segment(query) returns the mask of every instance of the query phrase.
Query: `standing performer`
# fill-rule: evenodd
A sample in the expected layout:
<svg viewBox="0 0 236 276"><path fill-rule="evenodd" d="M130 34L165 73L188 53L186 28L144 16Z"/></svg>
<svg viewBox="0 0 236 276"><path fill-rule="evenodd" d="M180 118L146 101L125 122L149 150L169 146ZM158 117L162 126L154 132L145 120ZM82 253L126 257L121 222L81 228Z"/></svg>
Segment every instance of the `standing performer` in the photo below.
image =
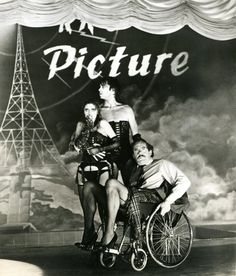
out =
<svg viewBox="0 0 236 276"><path fill-rule="evenodd" d="M103 102L101 108L101 114L102 118L109 122L119 139L120 145L119 151L116 156L115 160L121 172L122 177L124 182L127 182L129 178L129 173L125 169L128 160L132 159L132 150L130 144L130 136L132 136L133 141L139 140L141 137L138 132L138 128L134 113L131 107L127 105L121 103L116 100L116 96L119 91L119 85L116 79L112 78L108 78L103 80L102 79L99 89L99 94L100 98Z"/></svg>
<svg viewBox="0 0 236 276"><path fill-rule="evenodd" d="M112 177L117 178L117 165L112 161L111 157L113 153L113 150L119 147L119 142L115 133L109 123L103 119L100 118L99 106L93 102L87 102L84 107L84 120L77 123L74 140L74 146L76 150L82 154L82 160L78 167L76 179L80 199L84 214L84 233L82 242L80 247L88 247L96 241L96 236L94 226L94 215L96 211L96 203L91 199L89 187L92 185L97 187L100 191L108 179Z"/></svg>

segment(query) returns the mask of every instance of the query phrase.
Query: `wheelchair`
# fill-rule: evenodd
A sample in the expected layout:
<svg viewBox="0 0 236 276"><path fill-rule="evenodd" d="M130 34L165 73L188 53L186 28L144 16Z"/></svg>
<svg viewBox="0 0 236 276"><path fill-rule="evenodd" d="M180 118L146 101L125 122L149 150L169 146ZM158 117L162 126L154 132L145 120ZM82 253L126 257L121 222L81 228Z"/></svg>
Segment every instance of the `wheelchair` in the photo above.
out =
<svg viewBox="0 0 236 276"><path fill-rule="evenodd" d="M142 223L142 242L135 240L132 236L132 226L129 220L121 222L122 221L117 221L116 226L116 233L118 233L118 239L113 249L107 249L103 251L98 251L100 264L104 267L109 268L113 267L116 261L117 256L121 256L122 259L131 263L133 269L137 271L142 271L146 266L149 256L159 265L166 268L173 268L179 266L186 259L190 252L193 238L193 233L191 225L188 218L184 212L178 214L171 211L164 216L160 215L159 204L149 216L148 214ZM103 226L100 226L98 232L101 232ZM93 250L96 250L96 245Z"/></svg>

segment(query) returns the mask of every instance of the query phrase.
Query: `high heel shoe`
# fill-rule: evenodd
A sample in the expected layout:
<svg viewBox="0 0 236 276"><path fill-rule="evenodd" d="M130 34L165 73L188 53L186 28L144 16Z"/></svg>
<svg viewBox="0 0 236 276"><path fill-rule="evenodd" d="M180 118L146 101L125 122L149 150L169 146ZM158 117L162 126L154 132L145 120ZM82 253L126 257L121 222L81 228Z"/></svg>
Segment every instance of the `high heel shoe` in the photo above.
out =
<svg viewBox="0 0 236 276"><path fill-rule="evenodd" d="M118 238L116 233L114 233L114 235L110 242L109 243L104 245L103 243L102 247L102 251L103 249L105 252L105 250L114 248L115 242L116 244L117 238Z"/></svg>
<svg viewBox="0 0 236 276"><path fill-rule="evenodd" d="M98 234L95 232L92 236L90 240L88 241L83 241L80 243L76 242L78 243L75 243L75 247L76 246L81 249L88 250L92 249L98 237Z"/></svg>

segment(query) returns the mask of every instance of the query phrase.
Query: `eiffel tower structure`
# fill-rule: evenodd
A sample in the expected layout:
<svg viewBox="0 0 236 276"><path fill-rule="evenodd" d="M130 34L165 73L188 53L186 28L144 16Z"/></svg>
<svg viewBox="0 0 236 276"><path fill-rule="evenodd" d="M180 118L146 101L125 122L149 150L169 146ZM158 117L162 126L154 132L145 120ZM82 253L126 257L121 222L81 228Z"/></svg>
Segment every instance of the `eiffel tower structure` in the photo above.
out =
<svg viewBox="0 0 236 276"><path fill-rule="evenodd" d="M21 26L17 26L17 40L14 73L11 91L9 101L7 107L0 129L0 176L7 172L9 176L9 195L7 219L7 223L4 227L16 232L37 230L30 222L31 194L33 187L32 179L34 174L42 174L50 168L55 175L68 176L69 174L61 160L60 155L48 131L37 105L28 71L23 41Z"/></svg>
<svg viewBox="0 0 236 276"><path fill-rule="evenodd" d="M59 153L47 129L36 102L29 74L26 59L24 48L21 26L18 24L17 35L17 42L16 51L15 66L11 92L8 104L0 129L0 147L1 153L0 162L0 166L9 167L16 165L23 171L33 167L43 166L60 165L64 167L61 161Z"/></svg>

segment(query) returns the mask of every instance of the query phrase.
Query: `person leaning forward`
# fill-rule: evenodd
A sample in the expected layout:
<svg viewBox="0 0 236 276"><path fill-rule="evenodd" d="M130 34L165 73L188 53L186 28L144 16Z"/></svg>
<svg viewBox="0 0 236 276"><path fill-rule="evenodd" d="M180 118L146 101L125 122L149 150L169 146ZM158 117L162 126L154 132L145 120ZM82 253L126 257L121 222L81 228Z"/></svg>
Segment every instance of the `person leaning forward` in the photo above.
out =
<svg viewBox="0 0 236 276"><path fill-rule="evenodd" d="M116 234L114 231L114 226L117 214L120 207L129 205L129 210L133 215L137 235L140 235L141 224L140 219L142 214L139 208L139 203L144 202L148 203L159 204L160 208L160 212L162 216L171 210L179 214L187 208L189 204L186 192L189 188L191 184L187 176L172 163L163 159L153 160L153 147L143 139L132 143L133 155L137 165L132 171L129 184L126 188L122 183L115 179L109 179L105 186L107 198L107 223L104 235L102 241L102 246L112 248L117 238Z"/></svg>

